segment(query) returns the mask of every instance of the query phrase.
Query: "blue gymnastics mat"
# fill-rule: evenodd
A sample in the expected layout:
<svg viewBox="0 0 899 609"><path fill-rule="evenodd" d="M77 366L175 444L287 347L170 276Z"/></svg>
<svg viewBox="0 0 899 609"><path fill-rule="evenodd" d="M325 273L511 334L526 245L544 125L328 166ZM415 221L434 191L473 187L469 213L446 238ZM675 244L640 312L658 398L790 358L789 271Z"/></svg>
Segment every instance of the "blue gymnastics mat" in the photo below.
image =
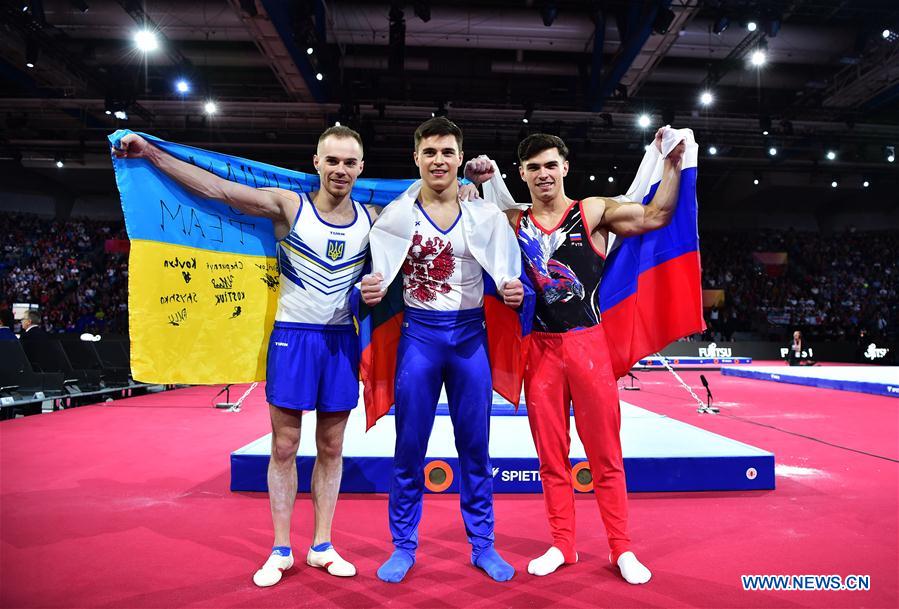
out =
<svg viewBox="0 0 899 609"><path fill-rule="evenodd" d="M673 491L762 490L775 488L774 457L772 453L652 412L622 402L622 442L628 490L639 492ZM389 491L395 439L394 417L387 414L366 434L364 409L361 405L352 412L347 425L344 447L344 468L341 491L355 493L385 493ZM493 469L495 493L541 493L539 465L526 416L492 416L490 452ZM449 416L437 415L426 455L426 487L429 492L458 492L458 461L453 440L453 429ZM270 453L271 433L235 450L231 455L231 491L267 491L267 470ZM315 415L305 415L297 461L299 492L308 492L315 458L314 436ZM575 489L589 493L591 478L583 447L571 420L571 460L574 467ZM437 410L446 412L445 396ZM503 408L494 408L513 414L511 404ZM521 406L518 414L526 412Z"/></svg>
<svg viewBox="0 0 899 609"><path fill-rule="evenodd" d="M796 366L784 366L735 367L722 369L723 374L731 376L793 384L895 397L899 397L899 366L810 366L806 367Z"/></svg>

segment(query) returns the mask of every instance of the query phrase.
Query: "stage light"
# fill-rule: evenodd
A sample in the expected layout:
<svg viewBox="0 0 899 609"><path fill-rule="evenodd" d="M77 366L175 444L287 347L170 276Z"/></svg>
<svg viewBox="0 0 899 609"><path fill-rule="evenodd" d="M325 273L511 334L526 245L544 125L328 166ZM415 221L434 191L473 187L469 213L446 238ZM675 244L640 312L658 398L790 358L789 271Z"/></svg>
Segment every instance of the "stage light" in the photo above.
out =
<svg viewBox="0 0 899 609"><path fill-rule="evenodd" d="M837 188L838 186L838 182L837 180L833 180L830 184L832 188Z"/></svg>
<svg viewBox="0 0 899 609"><path fill-rule="evenodd" d="M758 49L751 54L750 58L750 62L753 66L757 67L761 67L766 63L767 59L765 51Z"/></svg>
<svg viewBox="0 0 899 609"><path fill-rule="evenodd" d="M883 39L887 39L889 38L891 34L891 30L889 29L884 29L882 32L882 37Z"/></svg>
<svg viewBox="0 0 899 609"><path fill-rule="evenodd" d="M149 30L139 30L134 35L134 42L139 51L146 53L158 49L159 44L158 39L155 33Z"/></svg>
<svg viewBox="0 0 899 609"><path fill-rule="evenodd" d="M40 48L36 40L30 37L28 37L26 41L25 64L29 69L33 69L38 62L40 54Z"/></svg>
<svg viewBox="0 0 899 609"><path fill-rule="evenodd" d="M112 113L112 111L108 109L104 111L106 115L111 115Z"/></svg>
<svg viewBox="0 0 899 609"><path fill-rule="evenodd" d="M716 155L718 151L716 146L710 146L708 149L709 154L714 156L715 155Z"/></svg>
<svg viewBox="0 0 899 609"><path fill-rule="evenodd" d="M644 129L649 127L651 123L651 120L648 114L641 114L638 118L638 126Z"/></svg>
<svg viewBox="0 0 899 609"><path fill-rule="evenodd" d="M760 181L758 178L754 178L753 180L753 184L755 185L759 185Z"/></svg>
<svg viewBox="0 0 899 609"><path fill-rule="evenodd" d="M703 91L700 97L700 103L705 106L708 106L712 104L714 100L714 97L710 91Z"/></svg>
<svg viewBox="0 0 899 609"><path fill-rule="evenodd" d="M591 174L590 176L589 174L589 180L592 181L590 182L595 181L595 175Z"/></svg>
<svg viewBox="0 0 899 609"><path fill-rule="evenodd" d="M607 179L609 183L614 183L615 179L613 176L609 176Z"/></svg>
<svg viewBox="0 0 899 609"><path fill-rule="evenodd" d="M893 163L895 160L895 150L894 146L890 145L885 147L886 153L886 159L889 163Z"/></svg>
<svg viewBox="0 0 899 609"><path fill-rule="evenodd" d="M316 78L318 81L322 81L323 79L324 78L322 73L320 72L318 73L316 73Z"/></svg>
<svg viewBox="0 0 899 609"><path fill-rule="evenodd" d="M117 110L113 112L114 117L119 120L128 120L128 116L125 110Z"/></svg>
<svg viewBox="0 0 899 609"><path fill-rule="evenodd" d="M341 122L339 121L335 121L334 126L339 127L341 126Z"/></svg>
<svg viewBox="0 0 899 609"><path fill-rule="evenodd" d="M776 147L772 146L768 148L768 154L771 156L776 156L778 151L777 151Z"/></svg>
<svg viewBox="0 0 899 609"><path fill-rule="evenodd" d="M747 30L750 32L754 32L758 29L758 24L754 21L749 21L746 26Z"/></svg>
<svg viewBox="0 0 899 609"><path fill-rule="evenodd" d="M832 150L828 150L826 154L827 159L832 161L836 159L836 152Z"/></svg>
<svg viewBox="0 0 899 609"><path fill-rule="evenodd" d="M540 10L543 23L546 27L550 27L552 25L558 14L557 2L554 0L546 0L543 4L541 11Z"/></svg>
<svg viewBox="0 0 899 609"><path fill-rule="evenodd" d="M313 55L314 51L313 47L308 47L306 50L306 54L309 55Z"/></svg>
<svg viewBox="0 0 899 609"><path fill-rule="evenodd" d="M505 173L503 173L501 174L503 179L506 179L507 178L507 174Z"/></svg>
<svg viewBox="0 0 899 609"><path fill-rule="evenodd" d="M722 15L717 17L712 30L714 34L720 34L724 32L728 27L730 22L728 17Z"/></svg>
<svg viewBox="0 0 899 609"><path fill-rule="evenodd" d="M529 119L525 117L521 119L524 124L528 124L529 123Z"/></svg>
<svg viewBox="0 0 899 609"><path fill-rule="evenodd" d="M204 110L207 115L214 115L217 111L217 106L215 102L209 99L204 105Z"/></svg>
<svg viewBox="0 0 899 609"><path fill-rule="evenodd" d="M188 93L190 90L190 83L183 79L179 79L176 83L175 87L177 92L182 95Z"/></svg>
<svg viewBox="0 0 899 609"><path fill-rule="evenodd" d="M56 167L61 169L62 168L64 167L64 162L62 158L57 158L55 162Z"/></svg>
<svg viewBox="0 0 899 609"><path fill-rule="evenodd" d="M863 183L863 187L866 188L868 188L870 186L870 182L867 180L866 179Z"/></svg>

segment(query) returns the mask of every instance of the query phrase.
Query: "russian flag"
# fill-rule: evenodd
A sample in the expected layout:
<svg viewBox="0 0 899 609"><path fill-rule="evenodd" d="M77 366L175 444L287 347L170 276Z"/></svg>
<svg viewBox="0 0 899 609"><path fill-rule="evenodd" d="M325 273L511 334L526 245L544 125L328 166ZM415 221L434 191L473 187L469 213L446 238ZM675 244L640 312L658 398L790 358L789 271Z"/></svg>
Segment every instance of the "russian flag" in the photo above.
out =
<svg viewBox="0 0 899 609"><path fill-rule="evenodd" d="M623 199L648 204L660 183L664 156L683 140L686 148L683 158L676 210L671 223L660 229L638 236L614 239L610 247L600 288L600 309L616 378L625 375L636 362L647 355L657 352L674 340L701 331L705 328L702 304L696 188L698 148L690 129L668 129L662 145L663 155L653 145L647 151L634 182Z"/></svg>

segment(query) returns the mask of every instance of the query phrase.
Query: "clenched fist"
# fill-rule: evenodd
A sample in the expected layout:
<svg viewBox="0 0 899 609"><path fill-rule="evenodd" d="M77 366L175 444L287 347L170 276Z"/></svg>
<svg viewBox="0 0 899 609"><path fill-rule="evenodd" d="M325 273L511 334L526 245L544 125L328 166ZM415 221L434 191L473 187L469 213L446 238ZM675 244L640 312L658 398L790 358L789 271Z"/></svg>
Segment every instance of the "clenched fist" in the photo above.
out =
<svg viewBox="0 0 899 609"><path fill-rule="evenodd" d="M523 285L519 279L515 279L505 283L502 287L501 291L504 303L513 308L517 308L522 303L524 294Z"/></svg>
<svg viewBox="0 0 899 609"><path fill-rule="evenodd" d="M386 291L382 289L383 276L379 273L365 275L361 281L361 293L363 301L369 306L373 306L379 303L382 299Z"/></svg>

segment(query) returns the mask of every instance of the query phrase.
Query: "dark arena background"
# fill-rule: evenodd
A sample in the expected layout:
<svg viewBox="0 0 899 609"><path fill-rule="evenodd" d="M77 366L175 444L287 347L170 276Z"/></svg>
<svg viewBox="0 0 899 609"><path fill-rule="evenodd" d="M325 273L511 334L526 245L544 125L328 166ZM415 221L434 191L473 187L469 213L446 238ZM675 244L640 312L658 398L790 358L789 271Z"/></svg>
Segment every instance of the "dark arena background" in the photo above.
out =
<svg viewBox="0 0 899 609"><path fill-rule="evenodd" d="M507 607L894 608L899 606L899 184L899 3L873 0L487 0L475 2L302 0L2 0L0 11L0 423L0 608L336 607ZM579 561L543 578L528 574L528 561L544 552L551 539L524 398L518 411L496 395L490 423L498 549L517 572L510 582L496 583L469 563L469 547L458 511L459 468L445 394L440 400L426 461L426 493L416 565L401 584L384 584L375 572L392 550L387 504L395 434L392 414L366 433L362 404L351 413L343 447L343 482L332 529L334 545L359 571L354 578L335 578L303 561L314 527L309 478L316 455L314 415L305 417L297 461L299 489L290 535L297 560L274 588L256 587L252 576L269 554L273 535L266 476L272 439L264 382L191 386L132 374L134 327L146 321L129 310L130 255L134 260L107 137L119 128L310 174L320 132L339 123L357 130L364 141L364 178L416 178L412 133L421 121L444 115L463 128L466 160L484 154L495 160L517 202L530 198L518 168L517 145L530 133L558 134L570 148L566 193L573 199L624 194L658 128L691 128L698 146L697 193L704 331L684 337L642 360L618 381L632 548L653 574L648 584L629 585L612 565L583 447L571 423Z"/></svg>

